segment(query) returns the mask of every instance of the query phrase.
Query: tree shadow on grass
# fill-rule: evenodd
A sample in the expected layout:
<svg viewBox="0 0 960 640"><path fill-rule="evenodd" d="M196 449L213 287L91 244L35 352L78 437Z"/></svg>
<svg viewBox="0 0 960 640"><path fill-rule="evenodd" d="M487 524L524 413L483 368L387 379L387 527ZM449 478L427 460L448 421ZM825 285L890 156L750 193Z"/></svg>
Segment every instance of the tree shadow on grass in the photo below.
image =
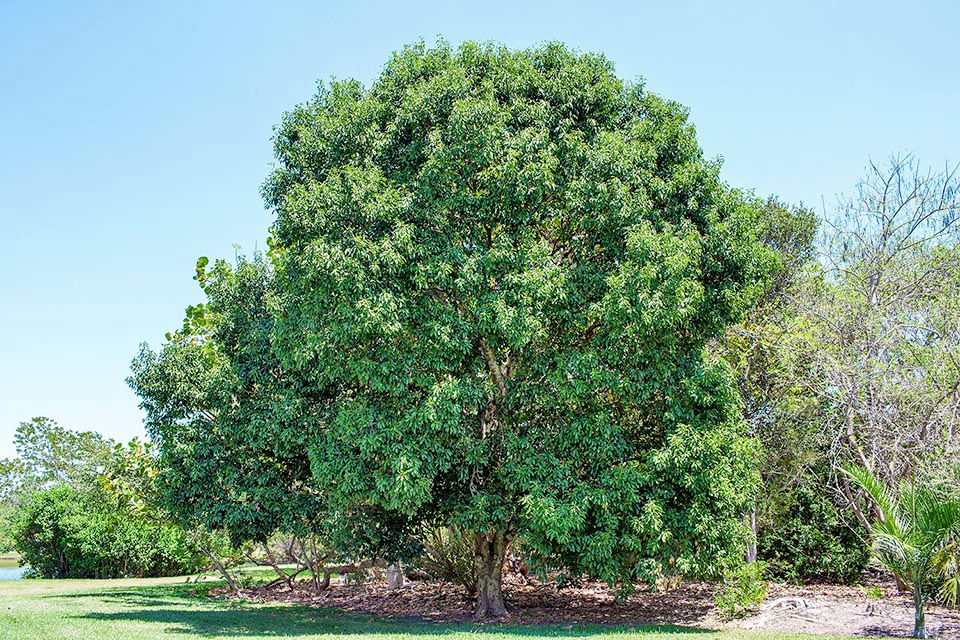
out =
<svg viewBox="0 0 960 640"><path fill-rule="evenodd" d="M676 634L709 633L704 629L670 626L558 626L554 625L504 626L493 624L480 625L467 623L445 624L415 621L387 620L366 615L348 614L335 609L290 605L239 603L235 601L214 601L183 597L181 589L165 587L143 589L122 589L53 596L71 598L82 597L95 598L109 603L120 611L86 613L75 617L79 619L101 621L107 623L134 622L158 625L157 634L171 633L213 638L224 637L280 637L379 635L435 636L482 631L524 637L558 638L599 636L626 632L641 634Z"/></svg>
<svg viewBox="0 0 960 640"><path fill-rule="evenodd" d="M155 602L165 598L171 598L182 604L201 601L197 594L204 593L208 590L209 583L204 583L199 586L193 583L179 583L175 584L150 586L127 586L91 588L65 593L44 594L40 597L51 599L75 599L126 600L138 598ZM215 584L211 586L219 586Z"/></svg>

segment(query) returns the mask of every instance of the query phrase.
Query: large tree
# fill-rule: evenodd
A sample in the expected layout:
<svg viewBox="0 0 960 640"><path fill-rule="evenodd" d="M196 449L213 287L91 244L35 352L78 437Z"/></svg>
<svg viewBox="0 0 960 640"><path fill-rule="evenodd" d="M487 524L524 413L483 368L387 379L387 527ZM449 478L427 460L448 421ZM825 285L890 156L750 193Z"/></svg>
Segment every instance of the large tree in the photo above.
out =
<svg viewBox="0 0 960 640"><path fill-rule="evenodd" d="M211 266L205 257L198 262L197 278L206 295L206 302L188 308L182 329L168 334L168 342L157 352L144 345L133 363L128 383L141 398L147 431L158 447L158 489L154 501L186 528L199 526L228 532L234 542L263 541L278 530L305 534L323 507L310 485L310 466L306 451L309 435L298 428L296 402L310 402L309 391L292 390L271 348L270 332L273 321L266 302L273 278L268 264L259 256L232 267L222 260Z"/></svg>
<svg viewBox="0 0 960 640"><path fill-rule="evenodd" d="M378 552L395 557L405 555L411 539L410 520L356 506L352 513L331 513L326 507L324 487L313 480L308 452L315 435L304 428L303 409L325 401L324 396L301 386L287 376L272 346L273 315L268 304L275 286L271 267L261 254L249 259L241 258L234 267L221 260L211 265L205 257L198 261L196 278L205 294L205 302L188 308L182 328L167 335L167 341L159 351L144 345L133 362L128 383L140 397L147 430L156 445L156 480L144 500L156 518L175 520L219 566L208 531L226 531L234 544L266 541L277 532L294 535L305 541L304 558L313 566L317 587L325 564L348 560L334 551L339 546L360 553ZM336 545L338 537L348 538L351 545ZM386 521L390 527L360 525ZM145 492L125 490L135 496ZM232 578L220 567L228 582Z"/></svg>
<svg viewBox="0 0 960 640"><path fill-rule="evenodd" d="M71 431L59 425L56 421L46 417L35 417L30 420L20 423L14 435L17 457L0 461L0 500L6 504L16 504L18 497L36 489L56 484L69 484L77 486L88 484L97 477L98 469L109 461L114 442L94 431Z"/></svg>
<svg viewBox="0 0 960 640"><path fill-rule="evenodd" d="M704 348L753 301L770 266L769 253L755 238L756 207L719 181L718 164L704 159L684 108L619 79L604 56L575 53L556 43L516 52L494 44L465 43L456 50L442 43L432 49L418 43L394 55L369 89L355 81L333 82L286 115L275 139L279 166L264 186L265 199L276 214L270 245L277 276L271 348L295 390L298 429L271 430L276 448L306 450L314 486L322 487L327 508L346 513L364 509L451 525L472 532L478 565L478 615L505 613L500 578L503 557L510 540L521 534L539 563L628 585L667 572L707 573L742 554L744 519L756 482L753 445L744 435L736 395L723 364Z"/></svg>

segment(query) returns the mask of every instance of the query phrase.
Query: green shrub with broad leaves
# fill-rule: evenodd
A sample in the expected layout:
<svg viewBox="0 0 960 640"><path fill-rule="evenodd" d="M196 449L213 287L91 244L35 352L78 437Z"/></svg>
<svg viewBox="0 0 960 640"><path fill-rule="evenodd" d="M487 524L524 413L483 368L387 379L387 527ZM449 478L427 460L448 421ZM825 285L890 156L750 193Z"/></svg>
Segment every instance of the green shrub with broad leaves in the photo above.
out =
<svg viewBox="0 0 960 640"><path fill-rule="evenodd" d="M833 583L854 584L859 580L870 559L870 554L863 544L868 532L853 518L842 519L842 512L822 487L801 486L786 497L772 516L770 521L758 534L759 557L768 563L771 575L790 582L820 581Z"/></svg>
<svg viewBox="0 0 960 640"><path fill-rule="evenodd" d="M738 569L727 572L721 585L715 593L714 597L721 615L726 618L735 618L744 617L755 611L766 596L770 585L764 578L764 573L767 567L766 563L758 561L744 565Z"/></svg>
<svg viewBox="0 0 960 640"><path fill-rule="evenodd" d="M16 549L34 577L67 578L155 577L191 573L201 569L205 564L202 556L179 528L134 516L112 501L99 488L83 489L62 485L34 492L18 509L11 529Z"/></svg>

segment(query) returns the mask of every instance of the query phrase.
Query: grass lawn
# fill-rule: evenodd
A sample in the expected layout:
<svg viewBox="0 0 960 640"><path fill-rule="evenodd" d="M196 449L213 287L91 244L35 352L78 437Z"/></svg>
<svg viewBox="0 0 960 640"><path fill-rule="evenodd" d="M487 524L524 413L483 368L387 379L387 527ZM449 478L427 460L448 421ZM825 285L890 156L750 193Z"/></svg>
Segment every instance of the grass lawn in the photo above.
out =
<svg viewBox="0 0 960 640"><path fill-rule="evenodd" d="M237 639L264 638L326 639L344 637L358 640L379 638L393 640L434 637L452 640L480 634L486 637L506 640L514 638L588 638L592 639L693 640L748 638L759 640L780 640L825 637L759 633L703 631L679 628L572 627L533 627L465 624L455 625L387 621L369 617L344 614L333 610L278 604L257 604L204 598L205 585L187 584L184 578L93 580L27 580L0 582L0 640L94 640L175 638L182 640L209 638Z"/></svg>

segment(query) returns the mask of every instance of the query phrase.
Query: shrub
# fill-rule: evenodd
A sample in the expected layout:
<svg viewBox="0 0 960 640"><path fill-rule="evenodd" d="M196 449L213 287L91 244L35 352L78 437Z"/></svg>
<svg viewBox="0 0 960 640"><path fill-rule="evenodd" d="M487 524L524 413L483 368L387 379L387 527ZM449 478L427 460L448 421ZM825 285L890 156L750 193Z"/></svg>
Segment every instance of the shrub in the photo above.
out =
<svg viewBox="0 0 960 640"><path fill-rule="evenodd" d="M16 548L34 576L52 578L152 577L190 573L203 567L203 559L181 530L172 525L160 524L122 510L96 489L81 490L68 486L58 486L34 492L18 509L11 529Z"/></svg>
<svg viewBox="0 0 960 640"><path fill-rule="evenodd" d="M475 594L477 589L477 580L475 555L471 539L456 528L444 527L428 533L424 541L425 554L414 564L436 578L462 586L471 595Z"/></svg>
<svg viewBox="0 0 960 640"><path fill-rule="evenodd" d="M822 581L834 583L853 584L857 582L869 562L870 554L862 543L868 534L857 521L843 522L838 508L822 490L814 486L800 486L789 494L758 535L758 557L768 563L770 575L789 581Z"/></svg>
<svg viewBox="0 0 960 640"><path fill-rule="evenodd" d="M882 588L875 585L867 587L860 587L863 591L866 598L873 600L879 600L885 598L884 593Z"/></svg>
<svg viewBox="0 0 960 640"><path fill-rule="evenodd" d="M715 593L714 597L721 615L726 618L734 618L743 617L754 611L766 596L769 586L763 576L767 564L759 561L747 564L735 571L731 571L727 573L721 586Z"/></svg>

